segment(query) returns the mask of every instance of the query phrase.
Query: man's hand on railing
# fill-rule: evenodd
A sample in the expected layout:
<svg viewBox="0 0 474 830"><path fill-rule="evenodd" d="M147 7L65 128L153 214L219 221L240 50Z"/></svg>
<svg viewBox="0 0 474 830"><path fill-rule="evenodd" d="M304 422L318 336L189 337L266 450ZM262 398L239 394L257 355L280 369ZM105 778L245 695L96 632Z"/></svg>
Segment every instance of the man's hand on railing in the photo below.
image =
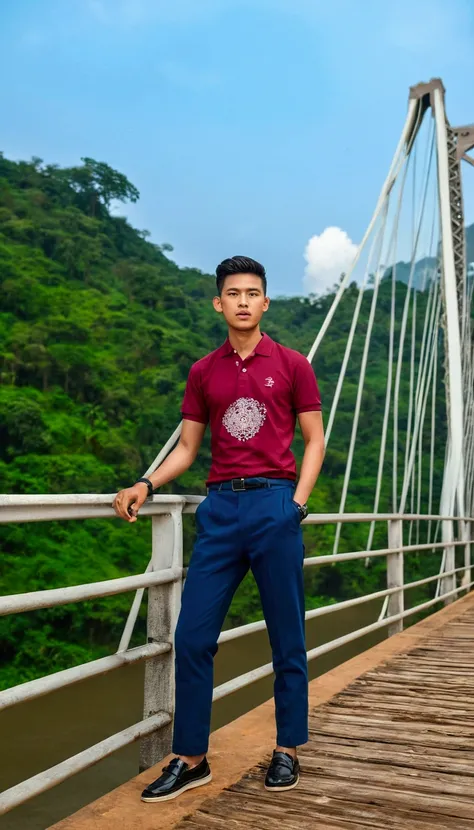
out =
<svg viewBox="0 0 474 830"><path fill-rule="evenodd" d="M148 489L146 483L140 482L129 488L124 489L118 492L114 499L112 506L118 516L129 522L136 522L139 510L145 501L148 495Z"/></svg>

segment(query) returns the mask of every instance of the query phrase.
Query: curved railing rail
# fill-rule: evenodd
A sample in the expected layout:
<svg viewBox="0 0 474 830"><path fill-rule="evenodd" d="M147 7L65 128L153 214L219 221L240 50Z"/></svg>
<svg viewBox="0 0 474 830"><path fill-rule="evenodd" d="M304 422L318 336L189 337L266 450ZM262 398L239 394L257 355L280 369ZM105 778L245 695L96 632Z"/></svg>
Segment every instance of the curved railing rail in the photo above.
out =
<svg viewBox="0 0 474 830"><path fill-rule="evenodd" d="M96 675L104 674L125 665L145 660L144 720L13 787L0 794L0 815L67 779L136 740L141 739L141 768L145 769L158 761L169 752L171 744L174 698L174 631L179 613L183 576L182 514L194 513L202 498L197 496L156 495L142 506L141 515L152 518L152 558L145 573L92 583L11 595L0 598L0 616L56 606L136 590L136 595L117 653L112 655L42 677L0 692L0 710L44 695ZM471 541L474 518L415 514L310 514L303 524L363 523L388 522L388 548L311 557L304 559L304 567L381 557L387 560L387 589L308 611L305 619L311 619L378 599L385 599L386 616L373 623L309 650L308 661L380 629L387 628L389 636L401 631L405 619L442 601L446 604L453 601L461 591L469 591L474 583L471 579ZM115 495L73 494L33 496L0 495L0 523L116 517L111 505ZM442 571L426 578L406 583L404 579L404 555L413 552L438 550L443 552ZM443 542L403 546L403 524L414 519L440 522ZM269 663L221 684L214 689L213 699L218 700L272 673L273 665ZM128 647L144 589L148 592L147 644L133 648ZM438 581L436 597L406 610L403 599L407 590ZM262 630L267 626L263 620L221 632L220 643ZM462 567L455 567L455 550L463 549L464 561Z"/></svg>

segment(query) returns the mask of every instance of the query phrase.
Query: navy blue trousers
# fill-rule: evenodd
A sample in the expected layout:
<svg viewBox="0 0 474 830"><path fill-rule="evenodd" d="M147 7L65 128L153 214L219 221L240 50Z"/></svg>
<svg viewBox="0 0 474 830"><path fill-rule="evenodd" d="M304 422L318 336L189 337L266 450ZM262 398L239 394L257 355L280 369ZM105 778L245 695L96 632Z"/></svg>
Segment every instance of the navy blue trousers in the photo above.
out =
<svg viewBox="0 0 474 830"><path fill-rule="evenodd" d="M175 634L175 659L176 703L174 724L173 753L181 755L198 755L208 752L213 684L213 660L217 650L217 640L234 593L250 567L259 590L273 655L275 712L278 745L295 747L308 741L308 688L304 612L303 563L304 550L298 509L293 501L294 483L284 479L270 481L270 488L235 492L211 484L207 498L200 504L196 513L197 537L184 587L181 609Z"/></svg>

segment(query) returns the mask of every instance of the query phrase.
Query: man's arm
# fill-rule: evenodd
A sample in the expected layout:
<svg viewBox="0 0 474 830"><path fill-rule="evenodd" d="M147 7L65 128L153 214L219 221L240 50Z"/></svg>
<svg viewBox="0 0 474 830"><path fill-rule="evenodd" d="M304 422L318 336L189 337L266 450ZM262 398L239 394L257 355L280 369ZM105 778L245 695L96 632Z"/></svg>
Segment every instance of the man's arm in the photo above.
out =
<svg viewBox="0 0 474 830"><path fill-rule="evenodd" d="M325 449L324 431L321 411L308 411L299 413L298 418L305 445L305 449L299 478L294 497L295 502L301 505L306 504L316 482L324 459Z"/></svg>
<svg viewBox="0 0 474 830"><path fill-rule="evenodd" d="M156 471L149 475L149 479L155 488L162 486L170 481L175 479L189 468L195 460L205 432L206 424L195 421L184 419L180 438L177 445ZM148 493L147 485L142 482L131 487L120 491L116 496L113 503L113 507L117 515L129 522L135 522L140 508L146 500Z"/></svg>

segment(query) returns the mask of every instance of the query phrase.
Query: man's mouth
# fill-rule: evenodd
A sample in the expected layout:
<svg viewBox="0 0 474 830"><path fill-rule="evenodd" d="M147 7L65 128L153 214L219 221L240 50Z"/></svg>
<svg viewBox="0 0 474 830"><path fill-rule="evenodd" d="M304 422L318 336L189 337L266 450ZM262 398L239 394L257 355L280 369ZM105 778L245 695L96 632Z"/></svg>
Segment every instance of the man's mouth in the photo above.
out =
<svg viewBox="0 0 474 830"><path fill-rule="evenodd" d="M251 316L249 312L240 312L236 314L238 315L236 316L241 317L249 317Z"/></svg>

